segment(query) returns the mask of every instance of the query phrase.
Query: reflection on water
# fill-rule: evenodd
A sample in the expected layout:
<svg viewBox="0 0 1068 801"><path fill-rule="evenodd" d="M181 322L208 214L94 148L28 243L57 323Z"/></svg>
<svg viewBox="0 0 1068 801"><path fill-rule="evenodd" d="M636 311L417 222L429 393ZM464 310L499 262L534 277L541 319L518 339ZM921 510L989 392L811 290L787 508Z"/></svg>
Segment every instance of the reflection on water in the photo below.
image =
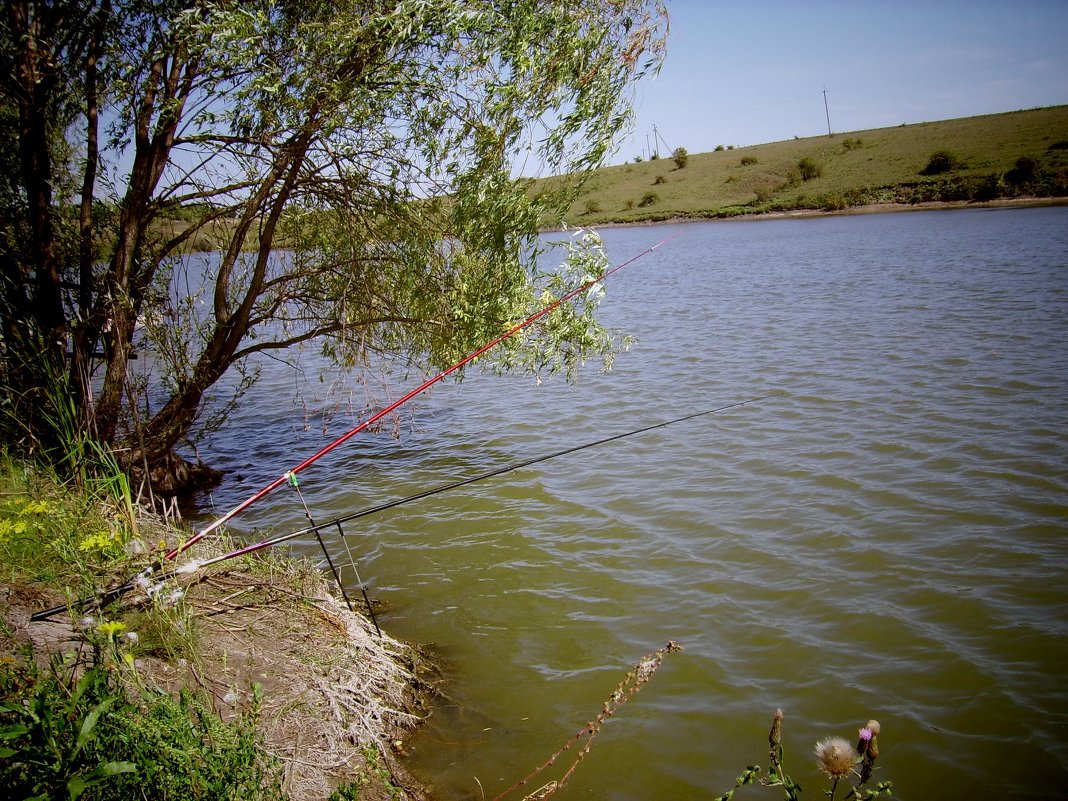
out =
<svg viewBox="0 0 1068 801"><path fill-rule="evenodd" d="M353 523L347 536L364 580L388 608L379 621L396 636L431 644L447 665L446 699L411 744L412 768L448 799L491 797L539 764L590 718L636 659L674 638L687 649L668 657L653 681L609 723L567 789L567 798L639 800L707 797L727 790L745 765L764 760L771 712L784 707L787 768L813 797L819 790L811 747L819 736L847 737L872 716L883 722L881 767L902 799L1068 795L1068 406L1068 208L917 213L679 226L681 237L612 277L603 318L640 338L609 375L586 371L577 386L478 376L437 388L401 439L362 434L303 475L301 486L319 519L658 421L775 391L772 398L546 462ZM201 451L208 461L234 472L214 500L227 509L328 441L317 426L306 430L292 372L268 365L264 381L230 429ZM297 500L280 491L239 520L246 528L300 526ZM673 228L610 229L604 236L616 263L658 241Z"/></svg>

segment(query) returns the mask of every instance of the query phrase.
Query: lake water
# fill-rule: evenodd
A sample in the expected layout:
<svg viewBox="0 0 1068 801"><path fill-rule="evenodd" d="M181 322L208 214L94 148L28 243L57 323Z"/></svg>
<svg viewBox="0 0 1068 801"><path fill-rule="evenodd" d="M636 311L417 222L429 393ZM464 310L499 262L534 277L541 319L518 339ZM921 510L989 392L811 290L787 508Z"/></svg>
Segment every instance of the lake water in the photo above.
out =
<svg viewBox="0 0 1068 801"><path fill-rule="evenodd" d="M869 717L882 722L880 772L901 799L1064 798L1068 789L1068 208L910 213L610 229L602 233L615 264L674 233L677 238L610 278L601 318L639 338L608 374L589 364L576 385L476 375L440 386L402 421L402 437L361 434L303 475L301 488L319 519L663 420L772 393L773 397L548 461L351 524L346 538L372 597L385 602L379 623L398 638L427 644L444 664L443 701L408 745L410 769L448 800L492 798L541 763L596 714L629 667L671 638L684 646L607 725L559 798L623 801L708 798L727 790L747 764L766 764L768 727L775 708L785 709L786 768L813 799L822 795L812 751L816 739L837 734L851 741ZM200 450L208 462L233 472L213 501L226 510L352 425L346 403L363 401L272 365L228 431ZM294 496L283 488L238 519L237 529L297 527L303 518ZM318 404L340 409L329 424L304 413ZM569 766L575 746L527 792ZM735 797L777 797L779 790L749 790ZM295 548L316 558L312 543Z"/></svg>

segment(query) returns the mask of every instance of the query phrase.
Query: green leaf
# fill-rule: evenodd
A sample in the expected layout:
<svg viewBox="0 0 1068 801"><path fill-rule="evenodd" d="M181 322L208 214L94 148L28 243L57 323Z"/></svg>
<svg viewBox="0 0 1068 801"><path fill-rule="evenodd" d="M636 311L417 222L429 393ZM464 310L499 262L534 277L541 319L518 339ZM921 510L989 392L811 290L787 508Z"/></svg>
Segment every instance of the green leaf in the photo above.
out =
<svg viewBox="0 0 1068 801"><path fill-rule="evenodd" d="M72 756L78 753L89 740L101 714L117 699L115 697L111 697L102 702L92 709L84 719L78 735L76 743L72 753Z"/></svg>
<svg viewBox="0 0 1068 801"><path fill-rule="evenodd" d="M110 762L99 765L90 773L86 775L79 774L72 777L68 780L67 787L70 801L74 801L88 788L102 782L111 777L119 774L136 772L137 768L134 763L122 761L124 762Z"/></svg>
<svg viewBox="0 0 1068 801"><path fill-rule="evenodd" d="M24 725L18 724L0 729L0 740L13 739L22 735L28 732L29 728Z"/></svg>
<svg viewBox="0 0 1068 801"><path fill-rule="evenodd" d="M0 747L0 758L10 758L18 753L20 751L4 747Z"/></svg>
<svg viewBox="0 0 1068 801"><path fill-rule="evenodd" d="M70 801L75 801L83 793L87 786L87 782L80 776L74 776L69 779L67 783L67 788Z"/></svg>
<svg viewBox="0 0 1068 801"><path fill-rule="evenodd" d="M89 778L95 782L99 780L123 773L132 773L137 771L137 764L125 761L103 763L99 766L90 774Z"/></svg>

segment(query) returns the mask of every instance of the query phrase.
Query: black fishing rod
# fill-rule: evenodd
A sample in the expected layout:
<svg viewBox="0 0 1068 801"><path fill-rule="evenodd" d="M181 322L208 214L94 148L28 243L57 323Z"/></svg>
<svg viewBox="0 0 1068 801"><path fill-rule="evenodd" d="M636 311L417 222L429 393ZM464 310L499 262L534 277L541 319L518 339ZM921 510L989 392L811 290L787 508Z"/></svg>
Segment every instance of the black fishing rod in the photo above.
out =
<svg viewBox="0 0 1068 801"><path fill-rule="evenodd" d="M392 509L448 491L456 489L563 456L701 417L764 400L780 393L772 393L689 414L563 449L502 467L477 475L445 484L404 497L342 515L325 522L313 525L236 549L225 554L202 561L192 561L174 569L159 574L156 578L161 582L182 574L190 574L209 566L278 545L296 538L313 534L318 537L324 529L337 528L340 532L342 524ZM139 582L134 580L100 594L76 601L71 608L80 609L92 603L106 604L138 586ZM66 610L67 606L59 606L31 615L31 621L45 620Z"/></svg>

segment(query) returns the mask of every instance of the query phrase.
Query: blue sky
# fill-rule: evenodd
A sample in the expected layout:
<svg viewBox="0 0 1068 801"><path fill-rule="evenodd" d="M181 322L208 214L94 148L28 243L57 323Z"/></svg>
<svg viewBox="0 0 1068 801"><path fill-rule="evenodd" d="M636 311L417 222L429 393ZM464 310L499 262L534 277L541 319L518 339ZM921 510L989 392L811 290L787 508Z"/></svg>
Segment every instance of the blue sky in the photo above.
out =
<svg viewBox="0 0 1068 801"><path fill-rule="evenodd" d="M719 144L741 146L827 133L823 91L826 87L831 129L842 132L1068 103L1068 0L959 1L869 0L719 2L715 0L668 0L671 28L667 57L659 76L645 80L637 91L635 132L623 142L612 163L628 161L654 143L653 125L661 137L660 154L681 145L692 153L711 151Z"/></svg>

